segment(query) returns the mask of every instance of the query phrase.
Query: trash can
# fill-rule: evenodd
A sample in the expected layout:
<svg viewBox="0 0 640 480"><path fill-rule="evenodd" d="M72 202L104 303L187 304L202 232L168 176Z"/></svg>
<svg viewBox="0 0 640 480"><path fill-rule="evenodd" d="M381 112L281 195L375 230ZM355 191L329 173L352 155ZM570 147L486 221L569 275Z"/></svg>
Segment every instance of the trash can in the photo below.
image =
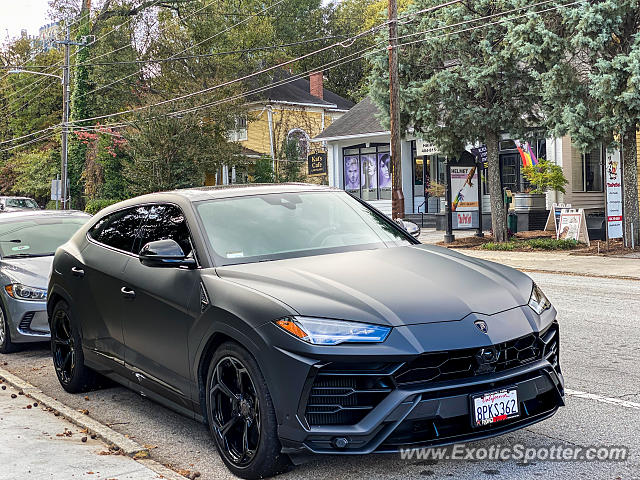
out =
<svg viewBox="0 0 640 480"><path fill-rule="evenodd" d="M509 231L513 234L517 233L517 214L512 212L508 214L507 221L507 227Z"/></svg>

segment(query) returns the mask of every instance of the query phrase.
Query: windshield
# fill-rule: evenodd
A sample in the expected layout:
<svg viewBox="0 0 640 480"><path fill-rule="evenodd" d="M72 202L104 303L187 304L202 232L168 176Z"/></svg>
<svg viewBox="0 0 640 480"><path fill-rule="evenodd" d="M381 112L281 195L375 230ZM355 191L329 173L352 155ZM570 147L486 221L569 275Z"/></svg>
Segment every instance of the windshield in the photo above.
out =
<svg viewBox="0 0 640 480"><path fill-rule="evenodd" d="M198 204L197 208L216 261L219 266L355 250L370 249L412 244L407 237L386 222L384 218L373 212L344 192L309 192L305 193L280 193L206 201Z"/></svg>
<svg viewBox="0 0 640 480"><path fill-rule="evenodd" d="M37 209L39 208L37 204L33 199L25 198L8 198L5 202L6 206L14 208L33 209Z"/></svg>
<svg viewBox="0 0 640 480"><path fill-rule="evenodd" d="M53 255L58 247L70 239L73 234L90 218L79 217L77 218L25 220L7 223L0 223L0 257L7 258L42 256Z"/></svg>

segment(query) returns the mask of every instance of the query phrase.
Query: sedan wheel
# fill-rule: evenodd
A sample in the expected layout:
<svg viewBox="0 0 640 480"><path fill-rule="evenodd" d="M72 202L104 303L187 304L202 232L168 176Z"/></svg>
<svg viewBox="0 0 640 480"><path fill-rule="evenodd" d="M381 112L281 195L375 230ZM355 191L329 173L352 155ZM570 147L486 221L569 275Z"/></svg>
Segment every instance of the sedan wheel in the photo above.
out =
<svg viewBox="0 0 640 480"><path fill-rule="evenodd" d="M2 306L0 306L0 353L9 353L13 352L17 350L16 345L11 341L11 337L7 318L4 313Z"/></svg>
<svg viewBox="0 0 640 480"><path fill-rule="evenodd" d="M281 446L277 433L277 420L268 387L255 359L249 352L237 344L228 342L221 345L215 353L211 361L207 377L206 408L209 427L223 461L234 474L244 479L253 479L269 477L285 471L290 465L289 457L281 453Z"/></svg>

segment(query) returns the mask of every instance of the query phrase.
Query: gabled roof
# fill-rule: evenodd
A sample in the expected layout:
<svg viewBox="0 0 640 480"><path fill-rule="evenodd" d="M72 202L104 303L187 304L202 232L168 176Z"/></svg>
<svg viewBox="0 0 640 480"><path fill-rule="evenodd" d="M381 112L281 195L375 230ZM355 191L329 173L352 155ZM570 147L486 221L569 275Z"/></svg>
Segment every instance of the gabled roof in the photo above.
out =
<svg viewBox="0 0 640 480"><path fill-rule="evenodd" d="M354 106L354 103L325 88L323 90L323 100L310 94L310 83L309 79L305 77L296 79L290 82L282 84L277 84L290 79L294 76L285 70L279 69L272 72L268 84L262 83L263 86L273 85L272 87L262 92L249 96L250 101L257 101L262 102L266 101L294 103L295 104L314 105L331 109L348 110Z"/></svg>
<svg viewBox="0 0 640 480"><path fill-rule="evenodd" d="M380 113L379 109L369 96L367 97L334 122L313 140L326 140L370 134L384 134L388 132L381 124L377 117Z"/></svg>

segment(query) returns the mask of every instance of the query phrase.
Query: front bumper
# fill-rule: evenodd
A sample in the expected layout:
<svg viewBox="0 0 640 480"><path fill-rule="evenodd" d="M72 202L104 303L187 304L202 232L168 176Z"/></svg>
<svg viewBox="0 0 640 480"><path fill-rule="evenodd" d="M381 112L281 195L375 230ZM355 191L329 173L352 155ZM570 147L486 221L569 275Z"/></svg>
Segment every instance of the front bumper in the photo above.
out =
<svg viewBox="0 0 640 480"><path fill-rule="evenodd" d="M48 321L48 316L46 308L46 301L30 301L13 299L4 293L4 297L5 313L6 313L12 342L17 343L23 343L45 341L50 340L50 333Z"/></svg>
<svg viewBox="0 0 640 480"><path fill-rule="evenodd" d="M552 416L564 402L564 382L559 363L559 331L553 310L542 319L531 314L529 308L500 313L501 320L492 319L492 327L504 323L513 328L503 331L493 327L493 336L480 334L472 324L480 316L472 315L460 321L402 327L405 331L390 336L385 343L376 346L310 347L304 355L278 346L275 361L266 372L274 400L279 421L279 434L284 452L293 455L308 453L329 454L357 454L397 452L401 448L438 446L490 437L527 426ZM497 391L506 388L517 388L521 416L480 428L473 427L470 414L470 395ZM502 352L502 360L484 370L469 353L493 345Z"/></svg>

